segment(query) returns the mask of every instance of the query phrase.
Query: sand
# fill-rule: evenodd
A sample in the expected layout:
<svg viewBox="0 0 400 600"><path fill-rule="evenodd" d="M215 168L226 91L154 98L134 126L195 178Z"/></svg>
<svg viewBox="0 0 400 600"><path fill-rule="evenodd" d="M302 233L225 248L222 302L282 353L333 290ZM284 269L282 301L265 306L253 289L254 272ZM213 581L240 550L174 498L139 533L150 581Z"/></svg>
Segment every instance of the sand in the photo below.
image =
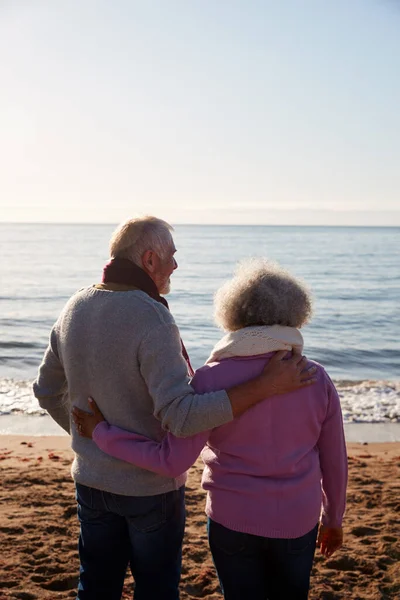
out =
<svg viewBox="0 0 400 600"><path fill-rule="evenodd" d="M42 600L75 598L78 568L77 540L78 530L73 484L69 472L72 454L67 437L0 436L1 497L0 502L1 561L0 566L0 599ZM400 443L352 444L348 445L350 471L347 512L345 522L345 546L330 559L324 559L317 550L311 585L310 600L333 600L340 599L367 600L400 598L400 483L399 479ZM191 470L187 492L187 505L188 515L184 550L181 600L199 598L217 600L222 598L208 549L205 529L204 494L200 487L201 464L199 461ZM127 577L123 598L132 598L132 579Z"/></svg>

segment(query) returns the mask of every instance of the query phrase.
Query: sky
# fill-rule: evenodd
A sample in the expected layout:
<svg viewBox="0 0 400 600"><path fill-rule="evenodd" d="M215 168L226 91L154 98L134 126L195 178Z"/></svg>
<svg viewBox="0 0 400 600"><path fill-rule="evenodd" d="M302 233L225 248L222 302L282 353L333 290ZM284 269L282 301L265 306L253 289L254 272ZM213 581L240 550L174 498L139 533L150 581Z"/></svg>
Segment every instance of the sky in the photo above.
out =
<svg viewBox="0 0 400 600"><path fill-rule="evenodd" d="M387 0L179 0L0 0L0 222L94 222L115 223L136 215L153 214L174 223L325 225L400 225L400 0Z"/></svg>

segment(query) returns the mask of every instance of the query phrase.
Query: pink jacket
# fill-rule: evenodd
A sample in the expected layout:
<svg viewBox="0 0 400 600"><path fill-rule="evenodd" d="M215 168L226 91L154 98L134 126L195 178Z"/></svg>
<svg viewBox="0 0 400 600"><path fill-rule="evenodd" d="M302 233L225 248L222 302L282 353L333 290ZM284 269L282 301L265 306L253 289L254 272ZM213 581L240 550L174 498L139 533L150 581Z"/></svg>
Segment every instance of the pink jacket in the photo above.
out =
<svg viewBox="0 0 400 600"><path fill-rule="evenodd" d="M269 398L250 409L239 418L215 429L189 438L177 438L168 433L160 444L139 434L128 432L103 422L96 427L92 438L100 448L113 456L168 477L175 477L189 468L201 452L205 467L202 480L203 489L207 490L206 514L215 521L234 530L266 537L279 538L294 538L302 536L313 528L319 520L322 508L322 523L335 528L341 525L345 507L347 476L347 458L339 397L331 380L321 365L309 361L317 367L317 383L288 394ZM228 358L202 367L195 374L192 384L196 392L200 393L229 388L258 376L273 353L251 357Z"/></svg>

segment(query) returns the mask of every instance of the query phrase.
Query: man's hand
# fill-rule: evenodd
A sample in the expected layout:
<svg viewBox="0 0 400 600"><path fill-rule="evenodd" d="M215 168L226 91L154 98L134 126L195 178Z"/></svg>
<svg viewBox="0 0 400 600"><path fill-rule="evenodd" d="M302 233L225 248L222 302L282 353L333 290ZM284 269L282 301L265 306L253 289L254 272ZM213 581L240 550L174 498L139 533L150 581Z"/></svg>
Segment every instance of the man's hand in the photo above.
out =
<svg viewBox="0 0 400 600"><path fill-rule="evenodd" d="M308 360L298 352L294 351L291 358L284 360L288 351L278 351L270 360L259 377L245 383L236 386L227 390L227 393L231 403L233 416L235 418L242 414L251 407L263 400L275 395L288 393L300 388L313 384L318 380L313 376L317 370L315 366L305 369Z"/></svg>
<svg viewBox="0 0 400 600"><path fill-rule="evenodd" d="M94 412L90 413L84 411L79 408L74 406L72 412L72 416L77 428L79 435L83 437L92 438L93 432L95 428L100 422L105 421L104 417L93 398L89 397L88 402L90 409Z"/></svg>
<svg viewBox="0 0 400 600"><path fill-rule="evenodd" d="M317 381L316 377L312 377L316 371L315 365L306 370L307 358L297 351L293 349L293 354L291 358L284 360L288 351L279 351L275 353L266 366L263 371L262 376L266 378L266 382L269 386L270 391L274 394L282 394L294 391L296 389L310 385Z"/></svg>
<svg viewBox="0 0 400 600"><path fill-rule="evenodd" d="M343 531L341 527L335 528L330 528L320 524L317 541L317 547L319 547L322 555L328 558L337 550L342 546L343 542Z"/></svg>

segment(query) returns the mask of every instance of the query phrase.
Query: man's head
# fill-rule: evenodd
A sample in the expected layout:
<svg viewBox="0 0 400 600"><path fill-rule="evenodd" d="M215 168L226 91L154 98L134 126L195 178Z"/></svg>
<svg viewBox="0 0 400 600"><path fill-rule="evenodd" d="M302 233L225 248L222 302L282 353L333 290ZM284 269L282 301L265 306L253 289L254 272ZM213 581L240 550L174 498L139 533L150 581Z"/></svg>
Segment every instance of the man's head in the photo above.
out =
<svg viewBox="0 0 400 600"><path fill-rule="evenodd" d="M112 258L127 258L144 270L153 280L160 294L168 294L170 290L170 277L173 271L178 267L174 255L176 251L171 233L173 229L167 222L152 216L146 216L127 220L114 231L110 241L110 254Z"/></svg>

